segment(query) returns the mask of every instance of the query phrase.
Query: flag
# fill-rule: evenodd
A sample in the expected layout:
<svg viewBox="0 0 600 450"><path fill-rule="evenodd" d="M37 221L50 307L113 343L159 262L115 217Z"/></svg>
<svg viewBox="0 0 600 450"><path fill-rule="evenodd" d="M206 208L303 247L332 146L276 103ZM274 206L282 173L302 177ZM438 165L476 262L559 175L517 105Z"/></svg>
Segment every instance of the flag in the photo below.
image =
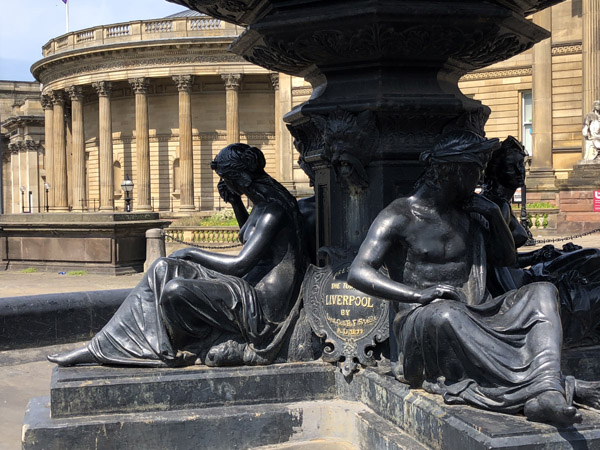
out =
<svg viewBox="0 0 600 450"><path fill-rule="evenodd" d="M67 4L67 1L69 0L62 0L63 2L63 3Z"/></svg>

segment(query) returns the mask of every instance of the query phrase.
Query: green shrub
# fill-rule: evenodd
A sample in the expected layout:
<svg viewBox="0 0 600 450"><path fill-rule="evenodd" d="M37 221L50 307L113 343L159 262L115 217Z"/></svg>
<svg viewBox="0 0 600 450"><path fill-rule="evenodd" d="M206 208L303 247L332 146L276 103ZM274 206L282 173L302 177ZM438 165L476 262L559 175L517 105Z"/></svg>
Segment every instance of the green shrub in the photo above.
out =
<svg viewBox="0 0 600 450"><path fill-rule="evenodd" d="M25 273L36 273L37 271L37 269L33 267L29 267L29 268L24 269L20 272Z"/></svg>
<svg viewBox="0 0 600 450"><path fill-rule="evenodd" d="M557 208L557 206L549 202L534 202L532 203L527 203L527 209L552 209Z"/></svg>
<svg viewBox="0 0 600 450"><path fill-rule="evenodd" d="M66 273L66 275L77 276L83 276L88 274L87 271L83 270L73 270L75 271L70 271Z"/></svg>
<svg viewBox="0 0 600 450"><path fill-rule="evenodd" d="M207 226L211 227L232 226L238 226L238 224L232 209L224 209L219 211L208 217L192 216L179 219L172 223L173 228L182 226L187 227Z"/></svg>

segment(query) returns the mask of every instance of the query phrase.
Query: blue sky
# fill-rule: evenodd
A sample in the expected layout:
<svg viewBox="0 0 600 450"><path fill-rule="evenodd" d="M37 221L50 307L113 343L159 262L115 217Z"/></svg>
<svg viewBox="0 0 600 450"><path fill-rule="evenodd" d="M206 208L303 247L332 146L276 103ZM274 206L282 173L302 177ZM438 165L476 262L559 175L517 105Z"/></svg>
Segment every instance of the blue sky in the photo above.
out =
<svg viewBox="0 0 600 450"><path fill-rule="evenodd" d="M32 64L41 58L41 48L48 40L66 33L65 4L60 0L0 0L0 15L2 22L0 29L0 80L34 81L29 69ZM133 20L159 18L184 10L184 7L170 3L165 0L69 0L69 31L73 31L104 24L118 23Z"/></svg>

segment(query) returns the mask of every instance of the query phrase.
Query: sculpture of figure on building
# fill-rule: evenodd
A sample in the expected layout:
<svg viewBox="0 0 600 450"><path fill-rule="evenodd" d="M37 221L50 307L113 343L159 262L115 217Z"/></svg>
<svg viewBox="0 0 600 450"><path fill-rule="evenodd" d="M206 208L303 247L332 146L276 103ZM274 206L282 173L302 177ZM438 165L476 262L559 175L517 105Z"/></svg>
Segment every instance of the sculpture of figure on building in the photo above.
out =
<svg viewBox="0 0 600 450"><path fill-rule="evenodd" d="M541 281L551 282L558 288L559 292L564 340L566 346L588 345L600 343L600 250L593 248L582 248L571 243L564 245L562 250L557 249L552 245L547 245L537 250L520 253L516 250L527 242L527 232L514 215L510 203L516 189L524 185L525 179L525 159L527 155L522 144L510 135L493 154L485 172L483 195L498 205L510 229L514 239L516 262L509 266L491 265L488 269L487 287L492 295L497 296L530 283Z"/></svg>
<svg viewBox="0 0 600 450"><path fill-rule="evenodd" d="M157 260L108 323L85 347L65 354L49 356L49 360L64 366L86 363L116 364L150 366L173 366L200 363L212 366L270 363L274 360L298 318L301 304L300 288L308 262L305 245L303 219L295 199L285 188L266 173L264 156L259 149L245 144L232 144L221 150L210 166L221 177L220 192L229 201L235 204L241 203L240 195L246 195L254 205L239 233L244 246L238 255L225 255L190 247L176 251L168 257Z"/></svg>
<svg viewBox="0 0 600 450"><path fill-rule="evenodd" d="M583 158L585 160L589 160L600 159L600 100L595 100L593 103L593 110L584 117L582 133L585 139L585 148Z"/></svg>
<svg viewBox="0 0 600 450"><path fill-rule="evenodd" d="M572 395L591 404L598 404L597 384L563 377L560 366L562 336L556 288L550 283L534 283L495 298L491 297L485 287L487 258L505 266L514 263L515 255L512 234L497 205L483 196L474 193L491 152L499 146L498 139L488 140L470 131L455 131L442 136L432 151L422 153L427 169L410 196L396 199L376 217L350 269L348 282L361 291L398 303L393 328L403 369L395 373L402 380L433 393L441 394L447 403L464 403L499 412L514 413L522 411L531 420L567 425L580 421L582 416L571 403ZM390 277L378 271L385 263Z"/></svg>

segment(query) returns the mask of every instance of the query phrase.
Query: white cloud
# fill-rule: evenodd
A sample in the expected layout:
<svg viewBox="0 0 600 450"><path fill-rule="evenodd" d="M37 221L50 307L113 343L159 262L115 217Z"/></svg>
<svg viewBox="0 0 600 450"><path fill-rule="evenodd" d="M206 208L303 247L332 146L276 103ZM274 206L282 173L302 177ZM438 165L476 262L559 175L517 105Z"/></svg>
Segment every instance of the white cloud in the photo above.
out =
<svg viewBox="0 0 600 450"><path fill-rule="evenodd" d="M0 0L0 12L2 19L0 30L0 80L17 80L30 81L34 79L28 70L32 64L41 58L41 48L49 40L65 33L65 4L60 0ZM69 0L69 25L70 31L78 30L99 25L164 17L183 10L181 6L170 3L164 0Z"/></svg>

